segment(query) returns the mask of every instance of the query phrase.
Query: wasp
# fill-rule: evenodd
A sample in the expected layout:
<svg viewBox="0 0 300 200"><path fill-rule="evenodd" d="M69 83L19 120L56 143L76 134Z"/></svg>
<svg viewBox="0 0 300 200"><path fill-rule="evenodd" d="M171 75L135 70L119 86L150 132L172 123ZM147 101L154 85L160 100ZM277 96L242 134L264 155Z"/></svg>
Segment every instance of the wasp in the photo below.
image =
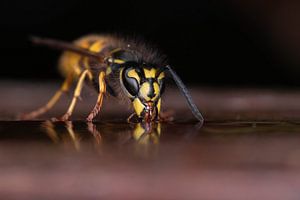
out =
<svg viewBox="0 0 300 200"><path fill-rule="evenodd" d="M126 97L131 101L134 112L128 119L129 122L134 115L140 121L148 122L162 120L161 113L161 98L164 91L166 75L173 78L187 102L193 114L199 121L203 122L203 117L192 99L187 89L179 77L171 67L166 63L165 58L152 47L136 40L109 35L87 35L76 40L72 43L46 38L33 37L32 41L34 44L47 46L51 48L62 50L63 52L59 60L59 68L65 79L60 88L43 107L22 116L26 119L32 119L48 111L53 107L63 94L67 92L75 81L77 82L71 102L66 113L58 120L67 121L71 117L77 101L81 93L84 83L94 87L98 95L95 105L87 117L86 121L92 121L100 111L104 97L106 93L119 98Z"/></svg>

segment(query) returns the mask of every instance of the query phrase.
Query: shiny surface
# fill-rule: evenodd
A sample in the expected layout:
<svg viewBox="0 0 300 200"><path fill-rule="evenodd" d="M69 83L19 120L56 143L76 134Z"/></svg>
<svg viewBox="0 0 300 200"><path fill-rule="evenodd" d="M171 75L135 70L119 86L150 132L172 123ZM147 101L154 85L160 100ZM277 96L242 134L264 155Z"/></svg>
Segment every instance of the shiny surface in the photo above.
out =
<svg viewBox="0 0 300 200"><path fill-rule="evenodd" d="M97 96L84 94L81 101L75 109L75 115L70 122L53 122L45 120L63 114L70 99L64 98L51 112L36 121L14 121L17 114L43 104L56 89L52 84L0 83L0 93L6 95L0 99L0 186L0 199L152 199L237 199L279 199L300 199L300 93L296 92L261 90L237 90L191 89L194 100L204 114L206 120L203 126L197 124L177 90L167 90L163 100L163 105L167 115L173 114L174 122L155 124L127 124L126 119L132 111L127 109L125 105L118 105L114 99L104 98L104 108L94 124L83 121L91 108Z"/></svg>
<svg viewBox="0 0 300 200"><path fill-rule="evenodd" d="M286 123L278 122L260 123L246 122L242 123L234 122L223 122L208 123L201 127L196 124L186 122L176 123L152 124L150 128L142 124L129 124L117 122L109 122L92 124L79 121L71 122L30 121L24 122L7 122L0 122L0 194L7 199L64 199L68 198L79 199L94 199L98 198L113 199L242 199L296 199L300 197L299 189L300 181L300 127L298 123Z"/></svg>

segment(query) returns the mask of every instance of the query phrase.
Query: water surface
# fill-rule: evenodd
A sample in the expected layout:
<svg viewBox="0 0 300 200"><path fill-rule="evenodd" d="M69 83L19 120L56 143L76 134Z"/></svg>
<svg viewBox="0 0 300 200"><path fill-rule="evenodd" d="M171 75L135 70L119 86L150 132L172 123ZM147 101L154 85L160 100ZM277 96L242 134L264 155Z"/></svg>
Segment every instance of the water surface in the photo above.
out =
<svg viewBox="0 0 300 200"><path fill-rule="evenodd" d="M178 122L148 125L142 124L129 124L118 121L111 121L92 123L87 123L83 121L63 122L37 121L1 121L0 126L0 194L7 199L115 199L299 199L300 171L300 127L298 122L208 122L201 126L192 122Z"/></svg>

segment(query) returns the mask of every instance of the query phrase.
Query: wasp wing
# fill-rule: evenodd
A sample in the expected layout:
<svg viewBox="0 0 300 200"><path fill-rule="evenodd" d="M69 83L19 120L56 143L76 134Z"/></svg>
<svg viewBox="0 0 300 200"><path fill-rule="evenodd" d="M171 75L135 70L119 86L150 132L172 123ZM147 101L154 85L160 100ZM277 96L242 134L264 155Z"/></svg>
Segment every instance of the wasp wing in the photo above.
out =
<svg viewBox="0 0 300 200"><path fill-rule="evenodd" d="M104 60L104 56L102 54L93 52L90 51L81 47L75 45L71 43L66 42L53 39L46 38L32 37L30 39L33 43L37 45L41 45L48 46L52 48L62 50L69 51L83 55L89 57L95 58L102 61Z"/></svg>

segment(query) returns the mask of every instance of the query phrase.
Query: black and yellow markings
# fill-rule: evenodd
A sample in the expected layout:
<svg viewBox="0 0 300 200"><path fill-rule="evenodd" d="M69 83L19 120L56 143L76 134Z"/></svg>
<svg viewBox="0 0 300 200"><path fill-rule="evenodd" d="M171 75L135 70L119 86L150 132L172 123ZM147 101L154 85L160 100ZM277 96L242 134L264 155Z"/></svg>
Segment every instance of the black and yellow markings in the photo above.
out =
<svg viewBox="0 0 300 200"><path fill-rule="evenodd" d="M61 70L66 76L71 73L73 74L75 80L77 80L82 72L86 69L91 70L90 67L89 62L89 58L85 56L69 51L65 51L62 56L60 60L60 66ZM106 47L106 42L107 44L106 38L94 36L92 34L91 36L84 38L78 40L74 42L75 45L88 50L95 53L100 52ZM93 77L89 73L88 76L91 81Z"/></svg>
<svg viewBox="0 0 300 200"><path fill-rule="evenodd" d="M93 42L92 42L87 46L86 47L89 51L97 53L102 51L105 46L105 41L103 40L97 40ZM86 69L91 70L90 63L89 64L90 58L86 57L82 57L82 61L81 63L83 68ZM92 80L93 78L94 77L90 74L88 74L89 79Z"/></svg>
<svg viewBox="0 0 300 200"><path fill-rule="evenodd" d="M88 49L93 52L97 52L96 53L101 51L104 47L105 46L105 42L103 41L94 41L96 42L92 43Z"/></svg>
<svg viewBox="0 0 300 200"><path fill-rule="evenodd" d="M164 72L161 72L158 76L157 78L158 80L162 80L165 76Z"/></svg>
<svg viewBox="0 0 300 200"><path fill-rule="evenodd" d="M151 78L155 78L156 76L157 70L154 68L148 69L144 68L144 74L146 79Z"/></svg>
<svg viewBox="0 0 300 200"><path fill-rule="evenodd" d="M157 76L157 71L155 68L147 69L145 67L144 71L144 75L147 81L142 84L141 86L139 95L147 101L155 101L158 97L160 93L160 89L159 85L155 79L160 80L164 78L164 72L162 72Z"/></svg>
<svg viewBox="0 0 300 200"><path fill-rule="evenodd" d="M161 98L159 98L159 99L156 106L157 108L157 113L160 113L161 107Z"/></svg>
<svg viewBox="0 0 300 200"><path fill-rule="evenodd" d="M107 62L111 64L118 64L120 65L125 63L126 61L119 58L116 58L112 56L107 58L106 57ZM124 51L120 48L115 48L117 49L112 49L114 50L110 51L110 55L112 55L120 51Z"/></svg>
<svg viewBox="0 0 300 200"><path fill-rule="evenodd" d="M126 62L124 60L120 59L115 59L110 57L111 58L109 58L106 60L110 63L119 64L123 64Z"/></svg>
<svg viewBox="0 0 300 200"><path fill-rule="evenodd" d="M145 106L141 101L139 98L135 98L132 103L133 103L133 106L136 113L139 118L141 116L143 111L145 107Z"/></svg>
<svg viewBox="0 0 300 200"><path fill-rule="evenodd" d="M96 105L86 120L90 121L96 116L102 106L102 101L107 89L113 96L117 96L110 86L116 82L115 75L119 75L119 81L121 89L132 102L137 115L143 117L145 121L156 120L159 114L161 105L161 96L163 92L165 75L164 72L166 70L176 83L187 102L193 114L199 121L203 122L203 118L182 81L169 65L165 65L160 58L155 61L151 58L157 54L151 51L147 52L147 47L137 43L108 35L88 35L78 39L71 43L45 38L34 37L32 40L35 44L47 46L64 51L59 61L59 68L66 79L61 87L47 103L47 104L24 116L28 119L36 117L44 113L55 105L63 93L69 90L72 83L76 81L77 83L72 100L67 111L61 119L65 121L70 117L79 98L82 90L83 84L86 83L86 79L89 78L88 83L100 88L96 88L99 93ZM132 47L127 44L133 43Z"/></svg>
<svg viewBox="0 0 300 200"><path fill-rule="evenodd" d="M145 108L145 106L142 101L143 100L147 102L153 101L151 102L157 101L156 108L159 114L161 105L161 99L159 98L160 92L160 87L157 81L158 81L164 78L164 73L162 72L159 74L157 74L157 70L155 68L151 68L149 69L143 69L143 77L134 69L129 70L127 74L129 76L128 77L136 79L140 86L139 90L138 97L133 99L133 106L137 115L137 116L141 117L142 114ZM140 79L144 79L143 83Z"/></svg>
<svg viewBox="0 0 300 200"><path fill-rule="evenodd" d="M147 101L153 101L157 98L159 94L159 89L160 91L158 84L159 83L153 82L155 83L145 82L141 85L139 92L139 96L146 100Z"/></svg>
<svg viewBox="0 0 300 200"><path fill-rule="evenodd" d="M45 106L36 111L30 113L30 118L31 116L35 117L45 112L51 108L57 101L60 98L61 94L69 89L71 84L75 80L77 80L77 84L74 92L72 100L69 106L67 111L61 118L61 120L68 120L72 114L78 99L80 96L84 82L86 76L91 80L94 78L91 72L91 68L89 62L89 58L85 56L69 51L65 51L61 58L60 63L62 71L67 74L67 78L68 77L62 87ZM106 46L106 42L105 38L96 37L98 38L89 37L77 41L76 40L74 44L80 47L87 49L92 52L101 52ZM105 72L99 73L99 86L101 86L97 102L94 108L88 117L88 121L93 119L99 111L102 105L103 98L106 88L105 82L103 81L105 76Z"/></svg>
<svg viewBox="0 0 300 200"><path fill-rule="evenodd" d="M135 78L140 85L140 76L138 74L135 69L133 69L131 70L127 73L128 77L133 78Z"/></svg>
<svg viewBox="0 0 300 200"><path fill-rule="evenodd" d="M157 76L157 71L155 68L151 68L149 69L143 69L144 75L143 73L144 78L146 81L142 83L141 82L142 77L141 76L136 70L137 69L132 69L127 72L127 75L128 77L136 79L140 87L138 96L140 97L146 101L155 101L158 97L160 93L160 89L159 85L156 80L156 79L159 81L163 79L164 77L164 72L162 72Z"/></svg>

